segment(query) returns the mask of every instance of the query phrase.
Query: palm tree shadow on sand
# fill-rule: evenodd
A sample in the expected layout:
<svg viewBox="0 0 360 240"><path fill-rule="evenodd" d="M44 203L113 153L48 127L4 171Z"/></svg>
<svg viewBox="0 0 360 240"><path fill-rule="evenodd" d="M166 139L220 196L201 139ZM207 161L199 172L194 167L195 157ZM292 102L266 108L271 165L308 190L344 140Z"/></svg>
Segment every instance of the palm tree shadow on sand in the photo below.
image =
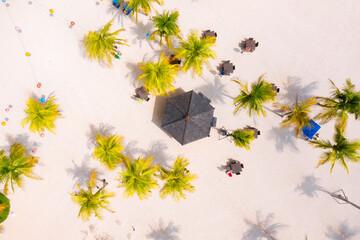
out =
<svg viewBox="0 0 360 240"><path fill-rule="evenodd" d="M245 223L249 226L248 232L247 230L243 235L241 239L244 240L264 240L262 239L271 240L276 240L275 236L277 233L278 229L285 227L287 225L285 225L278 223L271 223L273 222L274 214L272 213L268 214L266 218L263 221L260 211L256 211L256 222L253 222L247 219L244 219Z"/></svg>
<svg viewBox="0 0 360 240"><path fill-rule="evenodd" d="M78 164L73 160L72 159L73 166L74 167L65 169L66 173L73 176L73 179L75 182L73 186L74 187L76 187L78 183L81 186L86 186L88 182L90 175L90 174L94 169L88 166L90 158L89 154L85 155L80 165ZM98 176L102 174L101 171L98 171Z"/></svg>
<svg viewBox="0 0 360 240"><path fill-rule="evenodd" d="M194 91L201 92L207 97L215 103L225 103L225 97L230 98L228 99L232 99L234 98L230 96L225 88L226 88L226 84L217 76L212 80L214 81L209 81L203 78L206 82L207 83L197 88L196 87Z"/></svg>
<svg viewBox="0 0 360 240"><path fill-rule="evenodd" d="M285 147L289 147L292 152L297 152L299 151L296 145L295 139L295 134L294 130L288 128L280 129L280 127L272 127L268 133L267 134L267 138L275 141L275 146L277 151L279 152L283 152Z"/></svg>
<svg viewBox="0 0 360 240"><path fill-rule="evenodd" d="M359 227L356 227L350 228L347 222L346 221L342 221L337 227L329 226L327 227L327 231L325 234L325 235L328 239L335 240L343 240L354 239L356 238L352 238L357 235L360 229Z"/></svg>
<svg viewBox="0 0 360 240"><path fill-rule="evenodd" d="M9 146L4 149L9 150L10 150L10 146L15 143L19 143L23 145L26 148L27 152L32 154L34 154L30 152L35 149L36 150L41 144L38 142L33 141L29 139L29 134L25 133L23 134L19 134L14 137L10 135L7 135L6 137L9 144Z"/></svg>
<svg viewBox="0 0 360 240"><path fill-rule="evenodd" d="M319 179L315 177L311 173L311 175L304 177L303 176L303 181L293 190L295 191L299 191L300 193L300 195L306 195L309 197L317 197L317 192L319 191L327 193L322 187L317 184L317 183Z"/></svg>
<svg viewBox="0 0 360 240"><path fill-rule="evenodd" d="M90 131L87 135L89 140L88 141L88 148L90 149L95 146L96 146L97 141L96 140L96 135L98 134L102 136L110 136L113 132L115 128L112 126L107 124L101 123L100 122L99 126L96 126L92 124L88 125L90 126Z"/></svg>
<svg viewBox="0 0 360 240"><path fill-rule="evenodd" d="M151 230L151 232L150 233L146 235L147 239L160 240L178 240L181 239L177 236L179 232L179 227L174 225L174 223L171 219L166 227L164 227L164 223L162 219L160 218L159 220L159 224L158 228L154 228L150 226Z"/></svg>
<svg viewBox="0 0 360 240"><path fill-rule="evenodd" d="M153 50L153 47L146 36L147 33L151 34L153 26L151 21L150 21L145 24L142 22L138 22L135 27L130 27L130 29L131 33L135 35L135 37L131 42L131 43L136 44L137 40L140 48L142 48L142 43L146 41Z"/></svg>
<svg viewBox="0 0 360 240"><path fill-rule="evenodd" d="M170 167L168 163L169 159L174 159L165 152L168 148L166 144L162 141L152 141L148 149L146 151L142 151L144 155L145 158L147 158L151 156L153 156L153 163L155 164L159 164L164 167Z"/></svg>
<svg viewBox="0 0 360 240"><path fill-rule="evenodd" d="M313 82L306 85L302 85L301 83L301 79L299 77L295 77L289 76L288 78L287 76L287 81L281 91L279 95L279 100L284 103L288 105L293 105L295 102L298 95L298 100L299 102L314 96L311 92L316 89L317 89L317 82Z"/></svg>

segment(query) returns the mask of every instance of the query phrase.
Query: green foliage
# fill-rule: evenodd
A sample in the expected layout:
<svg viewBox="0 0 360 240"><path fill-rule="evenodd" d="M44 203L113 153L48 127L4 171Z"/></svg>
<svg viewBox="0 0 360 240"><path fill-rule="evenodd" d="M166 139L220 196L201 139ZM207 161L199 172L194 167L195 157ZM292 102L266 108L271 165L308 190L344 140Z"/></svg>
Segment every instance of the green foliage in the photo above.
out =
<svg viewBox="0 0 360 240"><path fill-rule="evenodd" d="M174 87L173 87L172 83L177 75L178 65L170 65L168 56L164 56L164 52L162 52L159 59L157 63L154 62L140 63L138 68L144 73L136 80L144 82L144 86L147 92L153 92L154 95L165 95L169 91L174 91Z"/></svg>
<svg viewBox="0 0 360 240"><path fill-rule="evenodd" d="M309 115L311 111L310 108L317 103L316 98L309 98L293 106L290 106L277 103L273 105L285 112L289 112L291 114L286 115L285 119L282 121L281 125L281 129L287 127L291 127L291 126L295 127L296 132L296 136L298 136L301 130L304 126L309 126L310 115L309 117Z"/></svg>
<svg viewBox="0 0 360 240"><path fill-rule="evenodd" d="M112 135L108 137L97 134L96 137L97 145L95 149L94 150L94 154L93 158L95 159L99 159L102 165L106 166L109 170L114 170L120 162L121 164L122 162L124 157L121 152L124 148L121 143L123 137L120 137L116 134Z"/></svg>
<svg viewBox="0 0 360 240"><path fill-rule="evenodd" d="M150 196L152 189L158 187L157 181L155 177L155 173L158 169L158 166L152 166L152 156L147 159L143 158L139 158L133 161L131 159L127 158L124 159L125 170L119 173L119 179L117 179L120 183L119 187L125 187L124 196L126 197L133 196L136 192L140 200L142 200Z"/></svg>
<svg viewBox="0 0 360 240"><path fill-rule="evenodd" d="M309 141L315 148L319 148L328 150L321 155L317 168L318 167L326 163L330 163L331 165L330 174L333 169L336 162L337 162L341 165L346 169L347 173L349 173L349 170L347 166L346 161L354 162L355 163L360 161L360 155L358 151L360 150L360 141L348 141L343 135L345 127L344 125L335 125L335 133L333 138L334 144L333 144L328 140L320 140L320 139Z"/></svg>
<svg viewBox="0 0 360 240"><path fill-rule="evenodd" d="M231 135L233 139L234 143L237 147L240 147L250 150L250 143L255 139L254 136L254 131L252 130L246 130L236 129Z"/></svg>
<svg viewBox="0 0 360 240"><path fill-rule="evenodd" d="M4 222L7 218L9 214L10 208L10 202L9 200L4 194L0 193L0 223Z"/></svg>
<svg viewBox="0 0 360 240"><path fill-rule="evenodd" d="M135 13L136 15L136 24L138 21L138 11L141 9L147 15L150 13L153 7L152 5L153 3L157 3L162 6L163 2L162 0L129 0L128 3L128 5L125 10L127 11L129 8L133 9L132 15L133 17Z"/></svg>
<svg viewBox="0 0 360 240"><path fill-rule="evenodd" d="M160 47L162 44L163 37L164 38L168 46L171 50L172 46L172 37L176 37L180 39L181 39L180 34L180 30L178 26L177 21L179 16L179 12L175 11L170 13L169 11L165 11L161 14L158 14L150 19L153 23L156 28L156 30L151 34L149 38L150 40L154 40L156 36L160 36Z"/></svg>
<svg viewBox="0 0 360 240"><path fill-rule="evenodd" d="M360 91L356 91L355 86L350 79L346 79L345 86L340 90L338 89L332 80L330 80L332 85L332 89L330 97L326 98L320 97L316 98L321 100L319 104L324 110L316 116L315 119L320 119L322 124L326 123L335 118L337 123L335 124L346 125L348 114L353 114L355 117L355 119L358 119L360 115Z"/></svg>
<svg viewBox="0 0 360 240"><path fill-rule="evenodd" d="M59 105L55 104L54 100L55 96L53 96L45 103L39 102L34 99L30 97L28 101L26 102L27 108L25 111L27 117L22 120L23 127L28 124L30 124L29 129L32 132L36 132L40 133L46 129L55 134L54 130L55 128L55 120L62 117L58 109Z"/></svg>
<svg viewBox="0 0 360 240"><path fill-rule="evenodd" d="M183 71L186 72L192 68L193 70L193 77L195 73L200 76L201 76L203 68L203 63L208 64L208 59L210 58L215 59L216 53L210 48L214 46L215 42L212 38L199 38L198 33L196 32L191 32L188 36L187 41L181 41L181 47L175 50L176 52L176 58L184 58L183 67Z"/></svg>
<svg viewBox="0 0 360 240"><path fill-rule="evenodd" d="M180 157L178 157L175 161L170 170L168 170L162 167L160 168L161 176L161 180L166 181L164 185L160 191L160 197L165 198L169 195L176 201L180 201L181 197L182 198L186 199L184 192L185 191L193 192L195 189L191 183L197 176L193 174L186 172L186 168L189 164L188 160Z"/></svg>
<svg viewBox="0 0 360 240"><path fill-rule="evenodd" d="M276 92L271 89L271 84L265 81L263 75L259 77L258 81L251 84L251 89L249 92L247 84L243 84L236 80L232 80L239 84L242 88L240 91L240 95L234 98L235 109L234 113L235 115L240 108L244 108L244 109L248 108L248 113L251 118L252 113L256 112L259 117L261 112L266 117L266 113L262 106L270 101L274 101L276 97Z"/></svg>
<svg viewBox="0 0 360 240"><path fill-rule="evenodd" d="M97 59L99 62L104 61L107 66L112 66L112 61L114 57L114 47L116 44L130 46L124 43L128 40L116 38L121 31L126 31L123 29L119 29L114 32L110 33L110 28L113 24L113 20L109 21L103 28L98 31L90 31L85 37L83 41L85 48L87 56L91 59Z"/></svg>
<svg viewBox="0 0 360 240"><path fill-rule="evenodd" d="M89 220L93 212L98 219L102 220L101 213L102 209L105 209L110 212L115 212L108 209L107 207L110 203L107 199L115 196L115 194L107 191L103 187L99 189L93 194L93 190L96 185L95 180L96 182L97 172L93 171L88 182L87 190L80 188L80 184L78 184L79 190L71 194L73 201L80 206L80 210L78 216L81 217L84 222Z"/></svg>
<svg viewBox="0 0 360 240"><path fill-rule="evenodd" d="M4 194L7 195L8 189L10 185L14 193L14 186L15 184L22 188L24 180L24 176L31 178L40 180L41 178L36 177L33 173L33 169L38 161L38 158L26 153L26 148L22 145L18 143L13 143L10 148L10 155L8 156L6 155L4 150L0 150L0 183L4 184Z"/></svg>

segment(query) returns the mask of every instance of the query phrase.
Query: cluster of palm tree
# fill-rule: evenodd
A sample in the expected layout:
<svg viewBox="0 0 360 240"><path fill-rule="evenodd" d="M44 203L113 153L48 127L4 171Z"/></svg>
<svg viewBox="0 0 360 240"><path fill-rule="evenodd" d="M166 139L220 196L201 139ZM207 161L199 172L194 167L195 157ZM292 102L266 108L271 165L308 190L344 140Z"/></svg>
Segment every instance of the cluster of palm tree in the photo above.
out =
<svg viewBox="0 0 360 240"><path fill-rule="evenodd" d="M123 138L115 134L108 136L103 136L96 134L96 145L94 149L93 157L100 160L101 164L105 166L110 170L114 170L121 162L125 168L119 174L119 178L114 180L119 180L119 187L124 187L124 197L129 197L135 194L142 200L150 197L152 190L159 187L158 178L165 182L163 186L160 190L160 197L164 198L169 195L178 202L181 198L185 199L185 192L191 192L195 190L194 186L190 183L196 178L196 174L190 174L186 167L189 163L188 160L180 157L177 158L172 166L168 169L159 165L152 165L153 156L146 158L140 157L136 159L132 159L128 156L124 156L122 152L124 148L121 143ZM109 204L108 198L116 196L112 193L105 191L106 184L99 188L94 192L96 184L97 176L96 171L92 171L86 190L79 185L79 190L71 194L74 202L80 206L79 216L87 222L92 214L101 219L100 213L103 208L111 212L107 207Z"/></svg>
<svg viewBox="0 0 360 240"><path fill-rule="evenodd" d="M321 125L335 119L335 124L334 145L328 140L324 140L316 139L309 142L316 148L320 148L328 150L321 156L318 167L326 163L330 163L331 167L330 172L332 172L335 162L338 162L349 172L346 161L355 162L360 162L360 141L349 141L345 138L344 133L347 124L348 114L354 115L355 119L359 119L360 113L360 92L356 90L354 85L349 78L345 80L345 86L340 90L331 79L332 89L329 97L314 97L306 99L300 102L296 99L295 105L287 105L276 102L272 105L285 113L284 118L281 123L281 128L290 127L295 127L295 136L299 136L303 127L311 125L309 124L311 108L316 105L320 106L323 110L313 118L316 120L321 120ZM244 84L237 80L233 80L241 86L240 93L234 100L235 110L234 115L241 109L247 110L250 118L255 111L259 117L260 113L265 116L264 104L275 101L276 92L271 89L271 84L265 81L263 75L257 81L251 84L251 89L249 90L247 84ZM237 146L244 146L240 141Z"/></svg>

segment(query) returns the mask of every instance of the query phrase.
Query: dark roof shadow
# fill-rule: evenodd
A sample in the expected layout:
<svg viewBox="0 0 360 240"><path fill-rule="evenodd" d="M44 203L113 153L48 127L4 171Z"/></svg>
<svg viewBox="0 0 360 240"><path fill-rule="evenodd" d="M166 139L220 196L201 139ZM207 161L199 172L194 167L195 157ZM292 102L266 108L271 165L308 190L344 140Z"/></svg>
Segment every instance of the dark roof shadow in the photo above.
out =
<svg viewBox="0 0 360 240"><path fill-rule="evenodd" d="M89 137L88 144L88 148L90 149L95 146L96 146L96 135L99 134L102 136L110 136L113 132L115 128L115 127L112 126L108 124L100 123L99 126L96 126L92 124L88 125L90 126L90 131L87 135L88 139Z"/></svg>
<svg viewBox="0 0 360 240"><path fill-rule="evenodd" d="M303 181L293 190L296 191L300 191L300 195L307 195L308 197L312 197L316 196L317 198L317 191L327 192L322 188L317 183L319 179L315 177L313 176L315 175L308 175L310 176L303 177Z"/></svg>
<svg viewBox="0 0 360 240"><path fill-rule="evenodd" d="M328 239L335 240L344 240L353 239L352 237L356 236L358 233L360 229L359 227L356 227L350 228L346 220L342 222L336 227L330 226L327 227L327 231L325 234L325 235Z"/></svg>
<svg viewBox="0 0 360 240"><path fill-rule="evenodd" d="M287 79L287 81L281 91L281 94L278 95L279 100L283 102L288 105L294 105L296 101L296 97L298 96L298 100L299 102L314 96L311 92L317 89L317 82L313 82L306 85L301 84L301 80L299 77L295 77L289 76Z"/></svg>
<svg viewBox="0 0 360 240"><path fill-rule="evenodd" d="M227 97L231 99L233 99L228 93L226 89L226 85L223 80L221 80L219 76L217 76L212 80L214 81L209 81L205 79L206 83L197 88L193 89L197 92L201 92L211 100L215 103L225 103L224 98Z"/></svg>
<svg viewBox="0 0 360 240"><path fill-rule="evenodd" d="M162 218L159 219L159 224L158 228L154 228L150 226L151 230L151 232L150 233L146 235L147 239L160 240L177 240L181 239L178 237L179 230L179 226L175 226L173 221L171 220L165 228L164 225Z"/></svg>
<svg viewBox="0 0 360 240"><path fill-rule="evenodd" d="M91 158L89 154L86 154L83 159L80 165L74 162L76 161L72 160L73 166L73 168L69 168L65 169L65 170L68 175L72 175L75 182L73 186L74 189L76 187L79 182L80 186L86 186L88 182L90 175L90 174L93 170L97 170L98 177L99 176L103 174L100 169L100 171L96 169L94 169L88 166L90 158Z"/></svg>
<svg viewBox="0 0 360 240"><path fill-rule="evenodd" d="M244 240L261 240L265 239L268 240L276 240L275 236L280 228L287 226L279 223L271 223L273 222L274 214L272 213L268 214L264 221L262 218L261 213L257 210L256 217L256 222L253 222L246 219L244 219L245 223L249 226L249 228L243 235L241 239Z"/></svg>
<svg viewBox="0 0 360 240"><path fill-rule="evenodd" d="M295 139L295 133L293 129L288 128L280 129L280 127L272 127L268 133L267 134L267 138L270 139L275 140L275 146L277 151L279 152L283 152L284 148L287 147L292 151L298 152L299 151L296 145Z"/></svg>
<svg viewBox="0 0 360 240"><path fill-rule="evenodd" d="M162 117L164 112L166 101L168 98L176 96L186 92L182 89L180 88L176 88L174 92L170 92L169 95L170 96L157 96L155 97L155 101L153 113L152 122L161 129ZM163 131L167 134L164 130Z"/></svg>

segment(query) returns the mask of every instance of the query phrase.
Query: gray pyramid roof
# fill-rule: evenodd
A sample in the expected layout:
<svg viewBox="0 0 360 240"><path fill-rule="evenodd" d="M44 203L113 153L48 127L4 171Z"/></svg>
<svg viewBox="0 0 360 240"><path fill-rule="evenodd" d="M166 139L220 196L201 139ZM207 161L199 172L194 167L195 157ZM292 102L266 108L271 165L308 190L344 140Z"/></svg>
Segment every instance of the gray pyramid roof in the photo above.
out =
<svg viewBox="0 0 360 240"><path fill-rule="evenodd" d="M214 113L214 108L203 98L193 91L190 91L185 93L168 99L166 103L161 126L164 130L177 140L177 141L183 145L200 139L208 136L211 128L210 124ZM186 116L190 116L187 121Z"/></svg>

